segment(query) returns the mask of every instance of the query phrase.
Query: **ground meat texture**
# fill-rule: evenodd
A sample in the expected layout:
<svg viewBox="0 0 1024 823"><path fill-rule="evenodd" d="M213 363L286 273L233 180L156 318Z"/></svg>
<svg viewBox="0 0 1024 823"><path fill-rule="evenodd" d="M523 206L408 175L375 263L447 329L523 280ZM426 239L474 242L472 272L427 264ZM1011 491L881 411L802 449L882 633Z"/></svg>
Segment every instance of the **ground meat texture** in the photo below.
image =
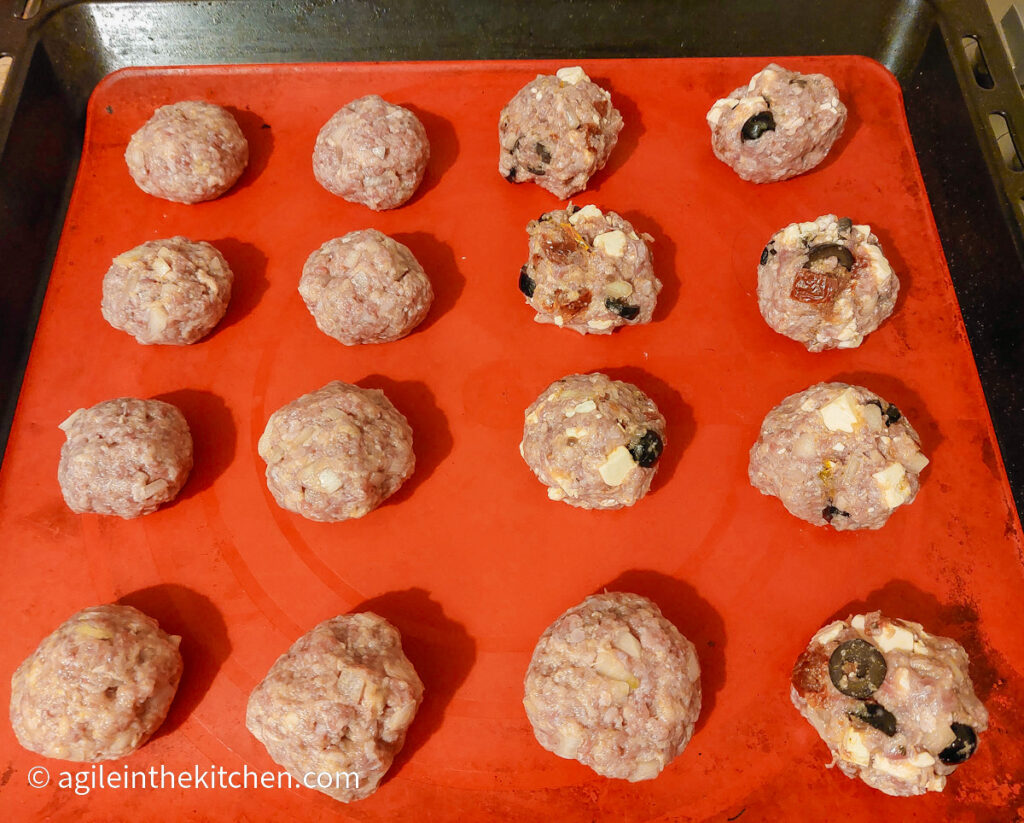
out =
<svg viewBox="0 0 1024 823"><path fill-rule="evenodd" d="M693 733L701 705L700 666L694 647L662 614L657 605L640 595L625 593L608 593L592 596L562 615L544 632L535 648L525 680L524 706L538 741L545 749L565 758L578 760L603 776L634 781L653 779L684 750Z"/></svg>
<svg viewBox="0 0 1024 823"><path fill-rule="evenodd" d="M140 188L147 193L167 200L190 204L217 198L231 188L242 174L248 162L249 151L246 139L234 118L226 109L211 103L200 101L184 101L158 108L152 117L131 138L124 154L129 173Z"/></svg>
<svg viewBox="0 0 1024 823"><path fill-rule="evenodd" d="M349 233L343 237L330 240L310 255L305 264L299 286L299 292L321 331L347 345L389 342L405 337L426 317L433 299L431 283L421 266L407 247L373 228Z"/></svg>
<svg viewBox="0 0 1024 823"><path fill-rule="evenodd" d="M246 727L266 747L270 757L298 780L342 802L356 801L374 793L404 743L406 733L422 701L423 684L403 652L399 631L382 617L368 612L341 616L323 622L296 641L288 651L278 659L248 699Z"/></svg>
<svg viewBox="0 0 1024 823"><path fill-rule="evenodd" d="M896 407L865 388L839 383L822 383L790 396L765 416L758 439L750 451L749 476L752 485L764 494L777 496L792 514L815 525L830 525L837 530L881 528L895 509L913 501L919 488L919 475L929 461L921 452L918 434Z"/></svg>
<svg viewBox="0 0 1024 823"><path fill-rule="evenodd" d="M196 342L212 330L225 314L231 295L233 274L225 259L215 247L205 242L194 242L182 236L147 242L116 257L103 279L102 315L110 325L131 335L141 344L187 345Z"/></svg>
<svg viewBox="0 0 1024 823"><path fill-rule="evenodd" d="M571 205L567 209L548 212L528 224L529 259L520 272L520 289L536 312L535 322L549 323L585 334L609 334L618 327L650 322L662 284L653 271L652 257L647 244L654 241L649 235L638 235L630 223L612 211L604 212L591 204L579 209Z"/></svg>
<svg viewBox="0 0 1024 823"><path fill-rule="evenodd" d="M968 658L963 648L953 640L928 634L918 623L884 617L878 611L831 623L817 632L792 669L791 701L825 741L841 771L889 795L908 796L943 790L948 776L975 751L979 734L988 728L988 713L975 695L968 673Z"/></svg>
<svg viewBox="0 0 1024 823"><path fill-rule="evenodd" d="M541 482L548 487L548 498L584 509L615 509L632 505L647 493L657 468L657 463L666 442L666 421L650 398L634 385L612 379L601 373L571 375L552 383L526 411L523 438L519 448L523 458Z"/></svg>
<svg viewBox="0 0 1024 823"><path fill-rule="evenodd" d="M521 89L502 110L499 122L499 173L513 183L532 181L563 199L585 189L590 178L605 165L616 143L623 124L619 111L612 105L609 93L591 81L579 66L558 69L556 75L540 75Z"/></svg>
<svg viewBox="0 0 1024 823"><path fill-rule="evenodd" d="M407 421L380 390L365 389L338 381L334 381L287 404L272 414L258 443L258 453L267 464L266 475L268 488L280 506L312 520L330 522L361 517L373 510L398 489L413 472L415 461L412 442L412 431Z"/></svg>
<svg viewBox="0 0 1024 823"><path fill-rule="evenodd" d="M128 519L153 512L162 504L173 500L185 484L193 464L193 444L188 424L178 408L164 401L129 398L118 398L99 403L91 408L77 410L59 425L68 437L61 450L58 479L66 503L74 512L115 515Z"/></svg>
<svg viewBox="0 0 1024 823"><path fill-rule="evenodd" d="M132 607L114 604L88 608L73 615L40 643L37 649L15 670L11 683L10 721L20 744L28 750L50 758L88 762L103 761L127 756L145 743L164 721L183 673L178 637L165 634L154 620Z"/></svg>
<svg viewBox="0 0 1024 823"><path fill-rule="evenodd" d="M825 215L812 222L794 223L776 233L764 249L758 269L758 300L761 313L774 330L801 343L810 351L856 347L892 313L899 290L899 281L883 254L878 240L867 225L853 225L851 219Z"/></svg>
<svg viewBox="0 0 1024 823"><path fill-rule="evenodd" d="M848 114L832 81L824 75L792 72L770 63L766 68L754 75L748 85L738 88L727 97L716 101L708 113L707 120L711 130L713 151L719 159L734 169L742 179L757 183L780 181L807 172L822 162L842 132Z"/></svg>
<svg viewBox="0 0 1024 823"><path fill-rule="evenodd" d="M318 182L330 192L351 202L363 204L376 211L395 208L408 201L422 181L430 154L429 142L423 124L410 110L390 103L375 94L352 101L334 114L321 129L317 137L313 154L313 171Z"/></svg>

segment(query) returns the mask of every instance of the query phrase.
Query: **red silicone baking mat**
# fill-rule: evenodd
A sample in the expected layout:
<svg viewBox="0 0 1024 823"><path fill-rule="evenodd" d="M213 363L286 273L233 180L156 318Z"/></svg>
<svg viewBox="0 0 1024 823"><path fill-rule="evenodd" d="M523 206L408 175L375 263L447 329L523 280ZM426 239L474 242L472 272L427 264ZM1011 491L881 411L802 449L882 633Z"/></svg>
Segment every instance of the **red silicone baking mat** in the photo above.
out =
<svg viewBox="0 0 1024 823"><path fill-rule="evenodd" d="M503 103L551 62L326 65L127 70L103 80L90 103L84 153L0 480L5 567L0 584L6 638L0 650L0 701L7 703L7 677L44 635L81 606L119 600L139 606L181 637L187 672L170 716L152 743L106 770L277 770L243 724L247 695L280 653L315 623L348 610L371 608L397 623L428 694L394 770L375 796L349 807L300 788L100 788L98 769L43 759L19 748L7 723L0 724L0 802L16 819L161 819L220 820L797 820L1021 820L1024 724L1021 535L892 75L866 58L784 58L786 67L831 74L851 112L846 131L823 166L793 181L761 186L743 182L712 156L704 115L714 100L745 82L766 60L587 61L586 71L610 90L626 124L609 165L575 201L615 209L654 237L655 269L665 285L653 324L591 338L535 323L515 285L526 254L525 224L559 202L535 185L510 185L497 174L497 118ZM816 629L831 618L876 607L963 642L993 726L941 796L890 799L828 768L827 748L788 702L790 666ZM604 587L649 595L697 646L703 668L704 710L690 746L657 780L636 784L607 780L539 748L521 708L523 674L538 635L562 611ZM865 384L899 406L918 429L930 459L919 497L878 532L840 533L804 524L746 482L747 455L765 413L788 394L830 378ZM255 444L272 410L334 378L383 389L413 425L418 463L415 475L390 502L361 521L315 524L278 508L267 491ZM517 453L525 408L548 383L566 374L595 370L635 382L654 398L668 419L669 440L652 493L629 511L587 512L551 502ZM897 311L859 350L815 354L771 331L759 317L754 290L760 250L776 228L830 212L872 225L903 283ZM176 503L137 521L71 514L55 481L63 420L72 410L120 395L164 398L181 406L194 432L197 467ZM424 326L397 343L348 349L319 333L295 290L303 261L324 240L372 225L409 245L433 279L438 298ZM106 325L99 312L101 278L113 256L144 241L179 234L214 242L237 272L229 315L211 337L190 348L144 347ZM312 177L310 155L319 126L342 104L370 92L415 109L434 147L426 180L409 205L379 215L325 193ZM233 191L213 202L187 207L148 197L131 184L122 157L126 141L158 105L195 97L232 108L252 146L250 167ZM59 785L62 771L88 771L97 787L79 793ZM28 785L37 764L52 773L45 789Z"/></svg>

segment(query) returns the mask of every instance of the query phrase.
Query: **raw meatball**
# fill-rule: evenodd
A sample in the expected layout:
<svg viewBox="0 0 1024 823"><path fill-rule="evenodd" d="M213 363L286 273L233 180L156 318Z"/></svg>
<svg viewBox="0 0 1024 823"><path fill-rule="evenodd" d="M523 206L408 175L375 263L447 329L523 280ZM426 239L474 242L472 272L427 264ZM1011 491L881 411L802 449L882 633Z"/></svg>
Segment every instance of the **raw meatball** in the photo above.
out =
<svg viewBox="0 0 1024 823"><path fill-rule="evenodd" d="M180 637L166 634L152 618L129 606L112 604L88 608L76 613L49 635L15 672L11 682L10 720L21 746L46 757L75 761L94 762L124 757L143 745L164 721L178 686L183 666L179 649Z"/></svg>
<svg viewBox="0 0 1024 823"><path fill-rule="evenodd" d="M323 622L295 642L289 650L276 661L248 699L246 726L265 747L273 760L309 788L315 788L341 802L357 801L374 793L404 743L406 733L423 698L423 684L402 649L399 631L382 617L370 612L340 616Z"/></svg>
<svg viewBox="0 0 1024 823"><path fill-rule="evenodd" d="M766 68L754 75L747 86L742 86L714 104L706 116L712 135L712 148L717 157L735 170L742 179L757 183L780 181L807 172L822 162L842 132L848 114L832 81L824 75L792 72L770 63Z"/></svg>
<svg viewBox="0 0 1024 823"><path fill-rule="evenodd" d="M129 173L140 188L147 193L171 201L191 204L216 198L232 187L242 174L248 162L249 150L247 141L233 116L226 109L211 103L200 101L184 101L158 108L152 117L131 138L125 153Z"/></svg>
<svg viewBox="0 0 1024 823"><path fill-rule="evenodd" d="M625 593L606 593L589 597L583 603L567 611L544 632L535 648L525 680L524 706L538 741L544 748L564 758L578 760L603 776L634 781L653 779L684 750L693 733L701 705L700 667L694 646L664 617L656 604L640 595Z"/></svg>
<svg viewBox="0 0 1024 823"><path fill-rule="evenodd" d="M371 95L352 101L334 114L321 129L317 137L313 154L313 171L318 182L330 192L351 202L363 204L376 211L395 208L408 201L422 181L430 154L429 142L423 124L410 110L387 102L377 95Z"/></svg>
<svg viewBox="0 0 1024 823"><path fill-rule="evenodd" d="M116 257L103 280L102 315L112 327L128 332L141 344L187 345L196 342L212 330L225 314L231 294L233 274L224 258L216 248L205 242L194 242L181 236L144 243Z"/></svg>
<svg viewBox="0 0 1024 823"><path fill-rule="evenodd" d="M650 322L662 284L655 275L647 242L654 242L649 235L638 235L630 223L612 211L604 212L591 204L579 209L570 204L567 209L548 212L528 224L529 260L520 271L519 288L536 311L535 322L553 324L585 334L608 334L620 326Z"/></svg>
<svg viewBox="0 0 1024 823"><path fill-rule="evenodd" d="M330 240L310 255L305 264L299 284L299 292L321 331L347 345L388 342L407 336L426 316L433 300L432 284L421 266L407 247L375 229L350 232L343 237Z"/></svg>
<svg viewBox="0 0 1024 823"><path fill-rule="evenodd" d="M412 443L412 431L407 421L380 390L362 388L339 381L333 381L317 391L302 396L272 413L258 444L258 453L267 464L266 475L268 488L280 506L312 520L330 522L362 517L392 495L413 472L415 461Z"/></svg>
<svg viewBox="0 0 1024 823"><path fill-rule="evenodd" d="M791 224L774 235L762 252L758 273L758 300L761 313L774 330L803 344L810 351L856 347L892 313L899 290L899 283L869 226L853 224L850 218L837 219L835 215L825 215L812 222Z"/></svg>
<svg viewBox="0 0 1024 823"><path fill-rule="evenodd" d="M592 175L604 167L623 127L622 117L612 104L610 94L595 84L579 66L559 69L555 75L540 75L521 89L502 110L499 123L499 173L512 183L533 181L563 200L585 189Z"/></svg>
<svg viewBox="0 0 1024 823"><path fill-rule="evenodd" d="M895 509L914 500L919 487L919 475L929 461L921 452L918 434L896 407L865 388L839 383L822 383L790 396L765 416L758 439L750 451L749 476L752 485L764 494L777 496L792 514L815 525L830 525L837 530L881 528Z"/></svg>
<svg viewBox="0 0 1024 823"><path fill-rule="evenodd" d="M178 408L167 402L124 397L102 402L88 409L78 409L59 425L68 438L61 450L58 479L66 503L74 512L116 515L128 519L153 512L162 504L173 500L184 485L193 465L193 444L188 424Z"/></svg>
<svg viewBox="0 0 1024 823"><path fill-rule="evenodd" d="M526 411L520 452L537 477L548 489L548 498L584 509L614 509L633 505L648 491L666 440L666 421L650 398L634 385L612 379L601 373L571 375L552 383Z"/></svg>
<svg viewBox="0 0 1024 823"><path fill-rule="evenodd" d="M797 661L792 674L791 701L825 741L841 771L850 778L859 777L870 786L889 795L908 796L943 790L948 775L975 752L979 734L988 728L988 713L975 695L968 673L968 658L963 648L952 639L930 635L917 623L885 617L876 612L834 622L819 630Z"/></svg>

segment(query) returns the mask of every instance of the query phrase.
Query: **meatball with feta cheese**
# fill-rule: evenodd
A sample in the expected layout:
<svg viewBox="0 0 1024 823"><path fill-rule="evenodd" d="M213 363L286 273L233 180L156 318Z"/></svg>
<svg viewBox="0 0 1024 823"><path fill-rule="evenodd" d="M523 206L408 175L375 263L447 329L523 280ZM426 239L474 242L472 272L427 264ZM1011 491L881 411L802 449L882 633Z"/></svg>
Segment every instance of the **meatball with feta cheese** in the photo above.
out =
<svg viewBox="0 0 1024 823"><path fill-rule="evenodd" d="M423 684L403 651L399 631L385 619L370 612L339 616L325 621L297 640L273 665L248 698L245 726L266 748L270 757L303 785L318 790L343 803L363 799L375 792L404 743L406 734L423 699Z"/></svg>
<svg viewBox="0 0 1024 823"><path fill-rule="evenodd" d="M988 728L988 713L975 694L969 674L967 653L955 640L928 634L919 623L885 617L878 611L830 623L817 632L794 666L791 682L791 701L827 744L841 772L891 796L908 796L943 790L948 776L975 753L980 733Z"/></svg>
<svg viewBox="0 0 1024 823"><path fill-rule="evenodd" d="M408 335L426 316L434 299L430 280L410 250L404 245L374 229L353 232L327 242L309 256L304 266L299 284L299 293L321 331L346 345L392 342Z"/></svg>
<svg viewBox="0 0 1024 823"><path fill-rule="evenodd" d="M183 101L158 108L153 115L131 138L125 152L125 158L130 175L139 187L147 193L166 200L188 204L215 199L229 190L243 173L249 158L249 147L245 137L231 113L221 106L203 101Z"/></svg>
<svg viewBox="0 0 1024 823"><path fill-rule="evenodd" d="M764 418L758 439L750 451L749 476L752 485L764 494L778 497L790 513L815 525L828 525L837 530L882 528L895 509L913 502L920 486L919 476L929 461L921 452L919 436L897 407L867 389L842 383L821 383L786 398Z"/></svg>
<svg viewBox="0 0 1024 823"><path fill-rule="evenodd" d="M855 348L892 313L899 290L899 281L884 255L878 240L867 225L854 225L851 219L825 215L812 222L794 223L776 233L763 250L758 269L758 304L763 317L774 330L801 343L811 352L838 348Z"/></svg>
<svg viewBox="0 0 1024 823"><path fill-rule="evenodd" d="M694 647L648 598L628 593L605 593L589 597L560 616L542 635L532 655L524 685L524 706L539 744L562 758L576 759L602 776L635 782L655 778L688 745L701 709L700 665Z"/></svg>
<svg viewBox="0 0 1024 823"><path fill-rule="evenodd" d="M141 344L189 345L198 341L210 332L226 313L232 290L233 274L226 260L214 246L205 242L195 242L180 236L162 240L150 241L117 256L103 279L101 311L104 318L110 325L131 335Z"/></svg>
<svg viewBox="0 0 1024 823"><path fill-rule="evenodd" d="M528 224L529 258L520 270L519 287L536 314L535 321L573 330L581 334L608 334L622 326L643 324L651 321L662 284L654 274L652 256L648 246L654 240L649 235L637 233L632 225L613 211L603 212L593 204L578 208L570 204L568 208L549 212Z"/></svg>
<svg viewBox="0 0 1024 823"><path fill-rule="evenodd" d="M67 504L74 512L113 515L128 519L154 512L159 506L174 499L184 485L193 466L193 442L187 422L179 409L170 403L151 399L118 398L102 402L88 409L78 409L59 425L67 437L61 451L58 473L60 489Z"/></svg>
<svg viewBox="0 0 1024 823"><path fill-rule="evenodd" d="M822 74L803 74L787 70L776 64L770 64L751 78L750 82L714 103L706 118L711 130L713 151L717 158L734 169L740 178L756 183L775 182L808 172L823 161L842 132L847 118L847 111L832 80Z"/></svg>
<svg viewBox="0 0 1024 823"><path fill-rule="evenodd" d="M499 173L509 181L515 183L532 181L562 199L584 190L592 176L606 164L623 126L622 116L612 103L610 94L591 80L580 66L560 68L555 75L539 75L519 91L502 110L499 121Z"/></svg>
<svg viewBox="0 0 1024 823"><path fill-rule="evenodd" d="M635 385L611 379L600 373L570 375L552 383L526 411L520 452L528 465L547 490L549 499L586 509L615 509L633 505L648 492L666 441L666 421L653 401Z"/></svg>
<svg viewBox="0 0 1024 823"><path fill-rule="evenodd" d="M35 651L18 667L11 680L10 720L20 745L45 757L82 762L104 761L127 756L144 744L164 721L178 687L184 665L179 650L180 637L166 634L153 619L130 606L113 604L87 608L73 615L41 642Z"/></svg>
<svg viewBox="0 0 1024 823"><path fill-rule="evenodd" d="M410 199L422 181L430 155L430 144L422 123L410 109L387 102L378 95L369 95L350 102L339 110L324 125L317 135L312 160L315 179L328 191L350 202L361 204L375 211L397 208Z"/></svg>
<svg viewBox="0 0 1024 823"><path fill-rule="evenodd" d="M267 485L279 506L314 521L333 522L362 517L377 507L397 490L414 471L413 433L406 419L380 390L362 388L335 380L320 389L302 396L280 408L271 415L258 444L258 453L265 462Z"/></svg>

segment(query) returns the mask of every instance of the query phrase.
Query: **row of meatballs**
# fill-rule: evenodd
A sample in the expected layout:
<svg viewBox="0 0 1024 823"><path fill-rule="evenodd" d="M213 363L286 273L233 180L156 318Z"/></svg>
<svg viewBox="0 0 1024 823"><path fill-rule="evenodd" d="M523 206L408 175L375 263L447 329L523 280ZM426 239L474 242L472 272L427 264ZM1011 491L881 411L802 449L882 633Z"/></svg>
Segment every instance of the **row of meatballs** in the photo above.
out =
<svg viewBox="0 0 1024 823"><path fill-rule="evenodd" d="M810 171L824 160L843 131L848 113L833 82L822 74L801 74L771 63L744 85L714 103L707 115L713 152L743 179L755 183L777 182ZM534 182L563 200L585 189L593 175L606 165L625 123L609 92L592 81L580 66L561 67L554 75L539 75L520 89L504 107L499 116L499 173L511 183ZM319 184L332 193L375 210L397 208L409 200L423 179L431 148L423 124L411 110L388 102L375 94L352 100L333 115L321 128L314 143L313 172ZM192 204L218 198L237 182L249 161L248 142L229 110L209 102L190 100L163 106L131 137L124 156L131 177L143 192L171 201Z"/></svg>
<svg viewBox="0 0 1024 823"><path fill-rule="evenodd" d="M966 653L956 641L927 633L921 625L872 612L829 623L815 634L791 672L791 701L825 741L842 772L890 795L914 795L943 790L947 777L973 754L988 723L988 713L973 692ZM702 698L699 660L694 646L649 599L636 594L603 592L566 611L540 636L525 675L523 705L539 744L557 756L580 761L602 776L635 782L656 778L688 745L700 715ZM375 792L401 748L423 698L424 685L403 651L399 631L383 617L367 612L342 615L321 623L296 641L275 663L249 696L245 724L274 760L298 780L344 803L361 799ZM13 674L10 719L19 742L33 752L64 760L95 762L128 756L150 738L166 717L183 672L179 637L166 634L153 619L131 607L117 604L88 608L72 616L43 641Z"/></svg>
<svg viewBox="0 0 1024 823"><path fill-rule="evenodd" d="M867 389L842 383L822 383L788 397L766 416L750 453L749 478L756 489L779 498L790 513L815 525L830 525L837 530L881 528L896 508L914 501L927 460L916 432L898 408ZM365 516L401 487L415 469L412 428L382 391L334 381L283 406L270 416L257 448L266 464L266 484L279 505L312 520L334 522ZM597 373L570 375L554 382L526 409L520 453L552 499L583 509L615 509L636 504L649 490L667 441L666 421L654 402L637 386ZM63 496L72 511L132 517L150 513L174 498L185 484L194 460L189 426L179 409L165 401L118 398L76 411L60 425L66 435L57 476Z"/></svg>
<svg viewBox="0 0 1024 823"><path fill-rule="evenodd" d="M829 214L810 222L793 224L777 232L763 250L758 267L758 302L762 315L773 329L804 344L810 351L856 347L893 312L900 284L869 227ZM590 205L549 211L528 224L528 261L519 269L518 286L539 322L587 334L609 334L619 327L651 322L662 285L654 271L649 235L639 232L619 214ZM375 229L363 229L327 241L305 260L297 291L322 332L346 345L388 343L409 335L425 318L435 297L430 279L409 248ZM210 333L227 312L234 276L226 260L213 245L179 236L145 243L115 257L103 279L101 310L105 321L144 344L191 345Z"/></svg>

